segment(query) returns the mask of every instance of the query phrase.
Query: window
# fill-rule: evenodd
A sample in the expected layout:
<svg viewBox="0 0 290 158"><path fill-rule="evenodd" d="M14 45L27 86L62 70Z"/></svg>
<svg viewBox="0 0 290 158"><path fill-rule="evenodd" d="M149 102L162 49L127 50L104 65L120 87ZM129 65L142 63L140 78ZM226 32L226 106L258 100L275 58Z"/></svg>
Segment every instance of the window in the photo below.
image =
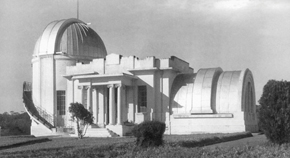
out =
<svg viewBox="0 0 290 158"><path fill-rule="evenodd" d="M65 115L65 91L57 91L57 108L59 115Z"/></svg>
<svg viewBox="0 0 290 158"><path fill-rule="evenodd" d="M138 86L138 112L146 112L147 110L147 87L145 86Z"/></svg>
<svg viewBox="0 0 290 158"><path fill-rule="evenodd" d="M84 88L83 91L83 96L82 103L85 108L87 108L87 103L88 97L87 99L88 95L87 97L88 93L87 88Z"/></svg>

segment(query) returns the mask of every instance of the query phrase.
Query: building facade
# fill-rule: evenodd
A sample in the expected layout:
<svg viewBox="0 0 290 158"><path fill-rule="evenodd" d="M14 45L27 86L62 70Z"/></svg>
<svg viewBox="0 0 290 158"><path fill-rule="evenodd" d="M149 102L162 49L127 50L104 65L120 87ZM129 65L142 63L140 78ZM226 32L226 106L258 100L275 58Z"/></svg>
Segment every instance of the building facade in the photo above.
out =
<svg viewBox="0 0 290 158"><path fill-rule="evenodd" d="M81 103L94 115L94 123L88 131L89 136L98 136L98 131L93 129L106 129L121 136L125 135L133 127L128 124L137 124L147 120L158 120L166 123L166 134L216 133L226 133L248 131L257 131L257 125L254 82L251 71L247 69L240 71L224 71L220 68L213 68L201 69L195 72L186 61L173 56L166 59L160 59L153 57L147 57L143 59L133 56L125 57L115 53L108 54L104 44L98 34L81 21L76 19L69 19L52 22L47 26L36 44L32 61L33 76L31 92L24 88L24 104L32 120L31 132L35 135L50 135L64 129L74 127L75 123L71 121L68 110L70 103L77 102Z"/></svg>

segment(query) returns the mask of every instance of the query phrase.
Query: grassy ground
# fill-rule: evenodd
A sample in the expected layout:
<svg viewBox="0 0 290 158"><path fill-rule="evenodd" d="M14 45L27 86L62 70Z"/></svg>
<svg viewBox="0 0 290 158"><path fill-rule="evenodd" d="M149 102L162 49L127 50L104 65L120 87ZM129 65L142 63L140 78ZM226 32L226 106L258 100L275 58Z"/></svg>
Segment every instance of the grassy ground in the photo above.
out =
<svg viewBox="0 0 290 158"><path fill-rule="evenodd" d="M57 138L49 138L49 141L44 142L35 144L29 144L24 146L13 148L8 149L0 151L1 152L10 152L21 151L34 150L60 148L85 148L93 146L108 145L124 143L133 143L136 139L133 137L129 137L107 138L91 138L85 137L80 140L76 138L68 137L59 137ZM164 141L172 146L185 146L190 147L201 146L206 145L210 143L216 143L224 141L223 139L228 138L232 138L236 139L237 136L241 138L252 136L250 133L236 133L232 134L206 134L184 135L164 135ZM0 137L0 142L8 142L10 139L10 144L27 141L29 142L35 139L44 139L39 137L37 138L31 137L33 138L9 137ZM5 143L1 145L4 146Z"/></svg>
<svg viewBox="0 0 290 158"><path fill-rule="evenodd" d="M49 141L49 139L47 138L36 138L33 136L7 136L3 137L0 137L0 150L1 150L14 147L21 146L29 144L33 144L43 142Z"/></svg>
<svg viewBox="0 0 290 158"><path fill-rule="evenodd" d="M20 147L4 150L0 153L0 157L205 157L275 157L290 157L290 145L277 146L277 145L266 144L253 146L248 146L248 145L236 148L224 148L216 147L218 148L195 147L184 146L182 142L193 142L197 143L199 142L204 143L204 139L207 144L211 137L214 140L227 138L230 135L217 134L215 135L198 135L176 136L164 136L165 142L163 146L154 148L148 148L146 149L135 147L134 138L86 138L82 140L78 140L75 138L52 138L51 141L42 143L27 145L20 148ZM235 137L242 134L233 134L229 137Z"/></svg>

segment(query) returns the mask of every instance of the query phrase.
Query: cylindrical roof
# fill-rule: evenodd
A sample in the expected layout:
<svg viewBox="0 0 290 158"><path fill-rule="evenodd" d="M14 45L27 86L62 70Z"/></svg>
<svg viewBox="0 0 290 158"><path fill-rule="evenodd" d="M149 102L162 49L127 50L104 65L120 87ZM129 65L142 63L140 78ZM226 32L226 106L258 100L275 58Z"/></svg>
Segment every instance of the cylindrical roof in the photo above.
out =
<svg viewBox="0 0 290 158"><path fill-rule="evenodd" d="M57 52L61 52L69 56L87 57L96 58L101 57L105 57L107 53L105 46L102 40L98 34L94 30L87 26L87 24L77 19L71 18L73 19L69 19L54 21L47 25L42 34L36 43L33 56L53 54L57 54Z"/></svg>
<svg viewBox="0 0 290 158"><path fill-rule="evenodd" d="M219 113L225 113L239 111L244 111L245 106L250 107L248 106L252 107L255 106L255 90L253 76L250 70L246 69L242 71L226 71L224 72L220 75L217 87L216 102L216 111Z"/></svg>
<svg viewBox="0 0 290 158"><path fill-rule="evenodd" d="M178 75L175 79L173 84L171 96L173 100L171 102L172 109L174 113L215 113L215 110L213 108L215 105L216 95L216 91L218 79L223 70L219 68L212 68L200 69L195 76L187 76L187 78L183 75Z"/></svg>

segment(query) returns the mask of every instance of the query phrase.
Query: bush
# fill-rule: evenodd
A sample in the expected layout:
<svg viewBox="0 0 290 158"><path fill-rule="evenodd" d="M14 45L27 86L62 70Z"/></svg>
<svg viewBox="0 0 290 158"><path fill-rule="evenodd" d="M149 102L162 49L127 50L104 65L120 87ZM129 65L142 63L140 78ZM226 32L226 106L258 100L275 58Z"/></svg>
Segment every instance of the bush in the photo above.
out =
<svg viewBox="0 0 290 158"><path fill-rule="evenodd" d="M82 139L86 132L87 126L93 124L93 118L94 120L92 113L91 113L81 104L77 102L75 103L71 103L69 109L70 114L71 112L71 117L73 121L76 121L78 136L81 140ZM82 124L83 128L81 129L80 125L81 126Z"/></svg>
<svg viewBox="0 0 290 158"><path fill-rule="evenodd" d="M145 121L140 124L134 127L132 131L133 135L137 138L136 145L138 146L145 147L154 146L158 146L163 144L163 135L165 131L165 123L157 121Z"/></svg>
<svg viewBox="0 0 290 158"><path fill-rule="evenodd" d="M262 96L259 101L261 106L259 110L259 126L266 136L268 140L276 144L281 144L285 143L290 142L290 104L289 106L290 100L290 82L284 81L278 81L270 80L264 87Z"/></svg>

